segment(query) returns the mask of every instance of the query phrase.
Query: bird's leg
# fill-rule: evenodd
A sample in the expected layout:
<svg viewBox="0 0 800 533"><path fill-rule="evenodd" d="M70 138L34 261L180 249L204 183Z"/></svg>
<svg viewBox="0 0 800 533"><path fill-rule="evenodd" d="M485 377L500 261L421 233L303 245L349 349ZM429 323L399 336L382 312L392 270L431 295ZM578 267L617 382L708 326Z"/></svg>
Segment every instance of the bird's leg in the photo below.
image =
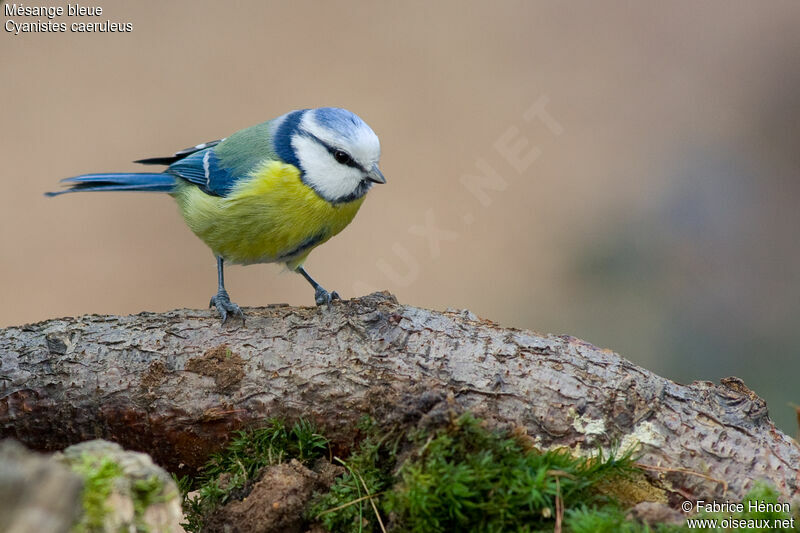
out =
<svg viewBox="0 0 800 533"><path fill-rule="evenodd" d="M329 304L334 300L340 299L340 297L336 291L329 292L316 282L305 270L302 266L295 270L302 275L311 285L315 290L315 301L318 306L325 304Z"/></svg>
<svg viewBox="0 0 800 533"><path fill-rule="evenodd" d="M218 284L218 291L216 295L211 298L209 307L216 307L222 319L223 324L226 322L229 312L241 318L244 325L244 315L239 306L231 302L228 294L224 286L223 261L222 257L217 256Z"/></svg>

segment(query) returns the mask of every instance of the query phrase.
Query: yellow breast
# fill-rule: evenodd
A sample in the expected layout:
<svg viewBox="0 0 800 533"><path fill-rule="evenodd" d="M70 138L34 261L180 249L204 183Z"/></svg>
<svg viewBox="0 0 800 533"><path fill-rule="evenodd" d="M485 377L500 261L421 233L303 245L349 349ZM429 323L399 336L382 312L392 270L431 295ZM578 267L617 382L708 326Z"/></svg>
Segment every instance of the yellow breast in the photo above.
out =
<svg viewBox="0 0 800 533"><path fill-rule="evenodd" d="M363 201L363 197L345 204L333 205L319 197L313 190L302 182L299 171L295 166L273 161L269 161L248 177L239 181L227 197L210 196L194 185L181 180L173 193L184 219L194 233L208 245L216 255L222 256L227 262L246 264L269 262L285 262L291 270L301 265L311 250L340 232L352 221Z"/></svg>

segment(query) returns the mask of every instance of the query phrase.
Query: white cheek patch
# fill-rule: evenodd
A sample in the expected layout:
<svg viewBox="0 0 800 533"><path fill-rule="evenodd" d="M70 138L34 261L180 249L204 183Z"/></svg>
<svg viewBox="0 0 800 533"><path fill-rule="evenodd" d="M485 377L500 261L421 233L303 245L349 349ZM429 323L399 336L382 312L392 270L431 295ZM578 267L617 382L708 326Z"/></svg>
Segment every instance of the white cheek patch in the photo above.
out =
<svg viewBox="0 0 800 533"><path fill-rule="evenodd" d="M331 200L347 196L356 190L362 179L362 172L358 169L337 163L325 147L310 137L303 135L297 135L292 139L292 143L305 175L304 180L326 199Z"/></svg>

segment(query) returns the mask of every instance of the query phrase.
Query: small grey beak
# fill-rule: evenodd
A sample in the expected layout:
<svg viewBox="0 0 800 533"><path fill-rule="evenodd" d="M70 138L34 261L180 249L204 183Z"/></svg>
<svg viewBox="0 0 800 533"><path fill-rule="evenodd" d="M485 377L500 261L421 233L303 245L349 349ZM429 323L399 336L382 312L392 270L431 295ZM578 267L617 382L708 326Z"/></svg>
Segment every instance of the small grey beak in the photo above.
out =
<svg viewBox="0 0 800 533"><path fill-rule="evenodd" d="M386 179L376 164L375 164L367 174L367 179L375 183L384 184L386 183Z"/></svg>

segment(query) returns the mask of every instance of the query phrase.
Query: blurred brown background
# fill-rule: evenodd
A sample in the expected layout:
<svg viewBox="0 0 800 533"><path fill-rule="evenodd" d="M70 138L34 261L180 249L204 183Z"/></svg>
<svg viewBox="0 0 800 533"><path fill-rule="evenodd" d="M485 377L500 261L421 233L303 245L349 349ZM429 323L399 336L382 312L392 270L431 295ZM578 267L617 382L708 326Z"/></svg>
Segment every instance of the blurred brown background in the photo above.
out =
<svg viewBox="0 0 800 533"><path fill-rule="evenodd" d="M133 33L2 34L2 195L0 199L1 326L85 313L130 313L205 306L215 290L215 265L209 250L187 230L168 196L114 193L43 197L62 178L88 172L137 170L130 160L169 153L302 107L341 106L359 113L381 137L387 185L374 188L352 226L312 254L306 267L323 285L348 297L387 288L405 303L434 308L463 307L506 325L574 335L616 351L657 372L682 382L737 375L768 401L773 418L791 435L796 431L790 402L800 403L800 238L800 32L800 2L629 2L481 2L129 2L98 0L102 17L60 20L132 22ZM302 278L270 265L228 269L227 286L234 300L245 306L279 302L312 305L314 294ZM516 144L526 159L516 161L500 153ZM475 190L473 177L483 175L483 187Z"/></svg>

